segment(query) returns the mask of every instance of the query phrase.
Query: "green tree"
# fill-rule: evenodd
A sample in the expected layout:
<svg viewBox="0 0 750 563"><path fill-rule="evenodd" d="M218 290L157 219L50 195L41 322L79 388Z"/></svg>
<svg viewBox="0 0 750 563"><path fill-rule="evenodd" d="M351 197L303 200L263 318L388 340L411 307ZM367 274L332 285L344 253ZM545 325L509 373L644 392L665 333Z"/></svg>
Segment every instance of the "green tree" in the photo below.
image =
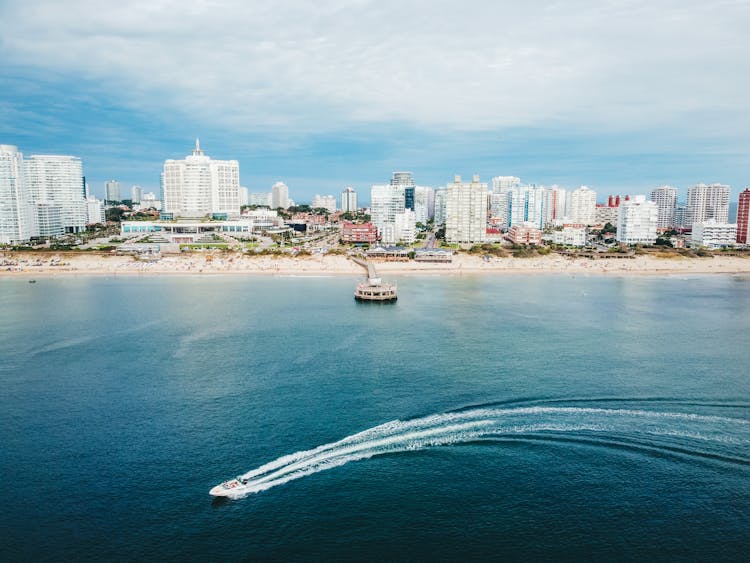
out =
<svg viewBox="0 0 750 563"><path fill-rule="evenodd" d="M111 222L121 222L123 218L125 211L118 207L112 207L105 210L105 215L106 221Z"/></svg>

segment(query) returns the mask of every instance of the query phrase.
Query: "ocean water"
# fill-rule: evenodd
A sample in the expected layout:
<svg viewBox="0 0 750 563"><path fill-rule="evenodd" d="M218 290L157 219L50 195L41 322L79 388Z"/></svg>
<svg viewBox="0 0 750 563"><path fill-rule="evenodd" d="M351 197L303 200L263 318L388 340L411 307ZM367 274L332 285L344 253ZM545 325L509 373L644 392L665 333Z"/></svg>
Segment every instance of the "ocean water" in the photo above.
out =
<svg viewBox="0 0 750 563"><path fill-rule="evenodd" d="M735 276L649 277L546 276L408 277L398 279L400 300L394 305L357 304L352 298L355 279L338 277L99 277L0 280L0 551L1 560L86 560L427 559L580 560L659 559L746 560L750 549L750 277ZM212 500L208 489L236 475L247 475L253 491L241 498Z"/></svg>

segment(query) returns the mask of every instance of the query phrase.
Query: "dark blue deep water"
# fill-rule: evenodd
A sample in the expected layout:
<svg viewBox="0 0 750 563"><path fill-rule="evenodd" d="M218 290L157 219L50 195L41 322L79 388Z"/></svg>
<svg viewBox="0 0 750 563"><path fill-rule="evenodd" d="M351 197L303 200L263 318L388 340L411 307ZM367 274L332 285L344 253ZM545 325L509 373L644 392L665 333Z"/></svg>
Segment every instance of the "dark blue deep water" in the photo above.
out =
<svg viewBox="0 0 750 563"><path fill-rule="evenodd" d="M746 560L750 548L750 277L412 277L399 279L400 301L390 306L356 304L352 298L353 278L229 277L55 278L0 280L0 560L504 559L525 560L701 559ZM208 489L225 480L248 472L257 492L235 500L212 501Z"/></svg>

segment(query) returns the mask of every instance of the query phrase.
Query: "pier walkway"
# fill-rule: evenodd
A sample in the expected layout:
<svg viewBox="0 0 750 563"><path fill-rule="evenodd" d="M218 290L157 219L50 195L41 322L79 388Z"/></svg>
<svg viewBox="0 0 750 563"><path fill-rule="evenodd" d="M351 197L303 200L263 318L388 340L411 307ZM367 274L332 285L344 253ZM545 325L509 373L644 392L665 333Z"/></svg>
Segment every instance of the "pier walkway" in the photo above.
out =
<svg viewBox="0 0 750 563"><path fill-rule="evenodd" d="M351 259L360 266L365 267L368 271L368 279L374 279L378 277L376 273L375 266L371 263L359 258L352 257Z"/></svg>

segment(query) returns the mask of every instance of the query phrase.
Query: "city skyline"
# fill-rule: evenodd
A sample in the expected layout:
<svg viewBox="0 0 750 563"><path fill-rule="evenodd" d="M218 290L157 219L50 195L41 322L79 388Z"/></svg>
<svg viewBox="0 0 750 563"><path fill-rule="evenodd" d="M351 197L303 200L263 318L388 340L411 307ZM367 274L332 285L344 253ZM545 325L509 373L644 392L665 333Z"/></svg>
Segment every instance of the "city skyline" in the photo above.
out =
<svg viewBox="0 0 750 563"><path fill-rule="evenodd" d="M23 147L24 153L80 156L93 193L103 197L104 181L115 178L126 189L135 184L156 192L164 159L181 159L198 136L211 158L239 160L243 184L253 192L267 191L276 181L283 181L298 201L310 201L315 193L338 193L348 185L362 193L397 170L412 170L417 185L444 186L456 173L519 176L524 182L573 188L586 184L598 193L649 193L659 185L675 186L684 201L688 187L698 183L731 185L731 201L750 183L750 120L743 101L750 79L743 70L750 44L744 33L750 18L750 7L737 1L708 5L694 2L648 4L638 2L554 4L549 1L533 7L477 2L468 7L446 2L425 13L417 3L361 2L347 6L330 1L311 6L289 1L267 6L150 3L109 6L94 13L79 2L4 3L0 10L4 71L0 81L0 142ZM408 37L396 32L408 24Z"/></svg>

